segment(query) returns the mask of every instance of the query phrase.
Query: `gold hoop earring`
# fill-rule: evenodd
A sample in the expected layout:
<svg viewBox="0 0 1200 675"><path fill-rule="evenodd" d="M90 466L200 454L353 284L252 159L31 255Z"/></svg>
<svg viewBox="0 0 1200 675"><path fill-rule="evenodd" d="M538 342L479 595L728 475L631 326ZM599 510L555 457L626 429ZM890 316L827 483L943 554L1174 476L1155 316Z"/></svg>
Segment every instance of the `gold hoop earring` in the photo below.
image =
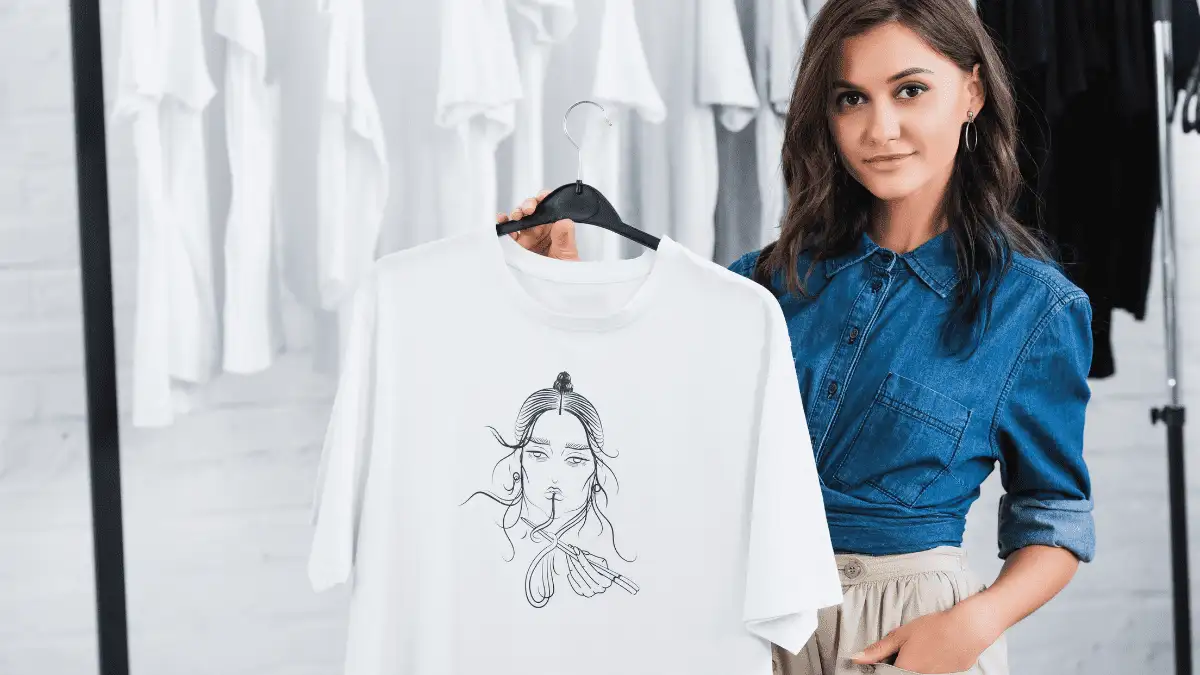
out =
<svg viewBox="0 0 1200 675"><path fill-rule="evenodd" d="M968 118L964 130L964 145L969 152L973 152L978 144L978 131L974 122L974 113L969 110L967 114Z"/></svg>

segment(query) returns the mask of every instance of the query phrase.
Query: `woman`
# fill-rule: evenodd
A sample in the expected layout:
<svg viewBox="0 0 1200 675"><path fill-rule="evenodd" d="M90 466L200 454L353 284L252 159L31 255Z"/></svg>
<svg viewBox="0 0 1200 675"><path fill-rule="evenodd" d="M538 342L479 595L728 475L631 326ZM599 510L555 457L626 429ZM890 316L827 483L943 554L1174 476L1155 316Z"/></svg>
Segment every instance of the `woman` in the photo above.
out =
<svg viewBox="0 0 1200 675"><path fill-rule="evenodd" d="M730 268L773 289L787 318L810 431L845 593L843 605L822 612L816 634L799 656L776 652L780 671L791 674L889 672L997 674L1007 672L1003 632L1056 595L1094 552L1090 481L1081 453L1091 346L1089 299L1055 268L1044 246L1009 215L1019 186L1015 108L1010 82L996 48L966 0L829 0L811 25L787 116L782 166L790 202L777 242L737 260ZM998 463L1005 491L999 514L999 548L1005 567L990 588L977 582L960 549L966 514L982 483ZM525 247L555 257L575 260L572 222L561 221L518 234ZM500 221L531 213L537 203L530 199Z"/></svg>
<svg viewBox="0 0 1200 675"><path fill-rule="evenodd" d="M524 400L514 426L515 440L510 444L494 429L490 429L496 440L508 453L496 464L496 477L503 487L501 496L484 490L470 495L486 497L505 507L499 524L512 544L511 530L523 531L522 538L536 545L525 575L525 595L532 607L545 607L554 594L556 576L564 573L573 592L588 599L606 591L615 584L633 595L640 589L631 581L609 569L607 560L581 547L582 540L592 549L603 544L616 551L615 532L603 509L608 497L607 486L617 481L605 460L616 456L605 449L603 429L598 412L589 399L574 391L569 372L560 372L552 387L537 390Z"/></svg>

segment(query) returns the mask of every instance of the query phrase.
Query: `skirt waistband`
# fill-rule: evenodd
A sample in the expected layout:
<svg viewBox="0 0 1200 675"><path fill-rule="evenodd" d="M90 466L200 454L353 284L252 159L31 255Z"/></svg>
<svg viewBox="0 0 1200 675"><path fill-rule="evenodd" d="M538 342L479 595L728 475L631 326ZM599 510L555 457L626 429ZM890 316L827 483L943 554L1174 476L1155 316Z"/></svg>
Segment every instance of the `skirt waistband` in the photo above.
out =
<svg viewBox="0 0 1200 675"><path fill-rule="evenodd" d="M910 553L878 556L842 553L834 554L841 579L842 585L869 583L889 580L899 577L930 572L964 572L968 570L966 552L961 547L941 546L929 550Z"/></svg>

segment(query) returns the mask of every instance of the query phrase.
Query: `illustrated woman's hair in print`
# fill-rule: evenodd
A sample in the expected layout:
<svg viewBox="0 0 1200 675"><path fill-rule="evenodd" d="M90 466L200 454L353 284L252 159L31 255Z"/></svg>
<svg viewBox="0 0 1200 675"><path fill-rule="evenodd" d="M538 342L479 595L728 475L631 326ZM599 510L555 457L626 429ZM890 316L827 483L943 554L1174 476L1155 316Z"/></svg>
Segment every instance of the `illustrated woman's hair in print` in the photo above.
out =
<svg viewBox="0 0 1200 675"><path fill-rule="evenodd" d="M562 539L569 534L577 535L594 525L597 536L607 534L614 551L624 560L632 562L617 551L614 527L603 511L609 502L608 484L618 488L617 478L605 460L616 458L616 453L606 448L603 427L595 405L574 390L570 375L561 371L551 387L537 390L526 398L518 412L511 444L495 428L488 428L507 453L495 466L494 478L503 487L500 494L480 490L467 499L483 496L505 507L499 524L512 547L511 530L528 528L528 540L543 545L528 567L525 583L526 598L533 607L544 607L553 595L555 575L565 573L573 591L588 598L604 592L615 585L634 595L639 587L608 568L608 561Z"/></svg>

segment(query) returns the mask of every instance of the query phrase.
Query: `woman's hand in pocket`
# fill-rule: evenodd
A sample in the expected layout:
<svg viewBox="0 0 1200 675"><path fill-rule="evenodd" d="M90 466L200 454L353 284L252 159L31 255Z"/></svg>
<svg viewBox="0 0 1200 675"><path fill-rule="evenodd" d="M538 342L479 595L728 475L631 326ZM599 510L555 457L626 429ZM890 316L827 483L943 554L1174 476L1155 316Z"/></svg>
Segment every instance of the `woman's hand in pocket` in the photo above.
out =
<svg viewBox="0 0 1200 675"><path fill-rule="evenodd" d="M986 613L979 611L983 606L970 603L961 603L950 609L921 616L897 628L851 658L857 664L879 663L892 654L897 654L894 664L897 668L922 674L957 673L971 669L986 649L998 639L1003 632Z"/></svg>
<svg viewBox="0 0 1200 675"><path fill-rule="evenodd" d="M525 248L529 250L551 258L566 260L579 260L575 239L575 223L567 218L553 223L538 225L509 235ZM518 220L533 213L539 203L548 195L549 191L544 190L535 197L528 199L509 213L497 215L497 223L503 223L512 220Z"/></svg>

